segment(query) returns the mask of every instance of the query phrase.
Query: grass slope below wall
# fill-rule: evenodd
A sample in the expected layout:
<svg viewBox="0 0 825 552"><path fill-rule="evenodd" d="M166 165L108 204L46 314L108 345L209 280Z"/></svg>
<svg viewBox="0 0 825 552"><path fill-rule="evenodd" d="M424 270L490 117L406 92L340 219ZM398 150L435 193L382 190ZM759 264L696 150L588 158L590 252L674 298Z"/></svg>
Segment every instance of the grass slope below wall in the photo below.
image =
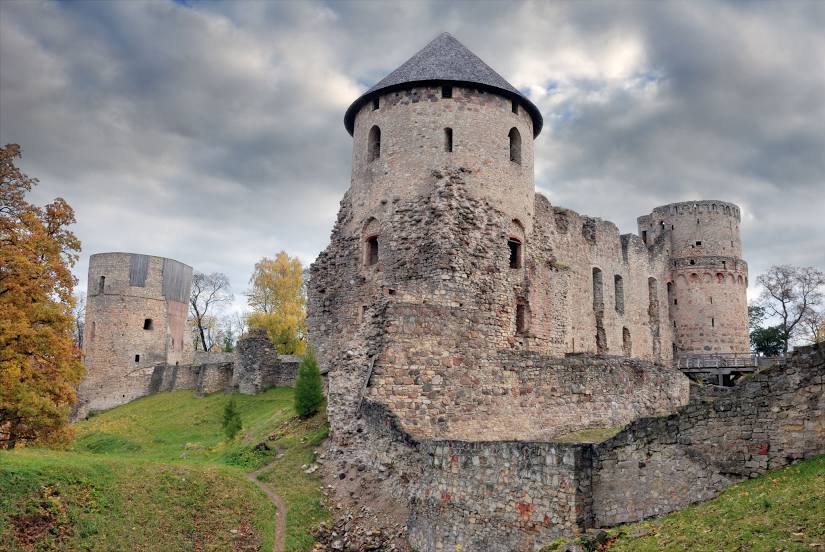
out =
<svg viewBox="0 0 825 552"><path fill-rule="evenodd" d="M661 517L608 529L609 542L598 547L599 551L616 552L681 552L686 551L705 552L728 551L771 552L825 552L825 455L769 472L757 478L729 487L716 498ZM542 550L547 552L565 550L569 542L562 539Z"/></svg>
<svg viewBox="0 0 825 552"><path fill-rule="evenodd" d="M267 498L246 479L245 473L273 461L267 473L277 480L289 482L288 494L275 487L291 511L286 538L291 552L311 548L310 528L327 518L319 476L305 472L299 467L312 461L313 451L326 435L328 429L322 415L301 423L292 414L292 389L276 388L256 396L234 395L243 421L243 432L228 443L221 430L223 407L232 396L217 393L199 399L185 391L150 396L98 415L78 424L76 440L69 451L26 449L0 453L0 550L272 550L275 510Z"/></svg>

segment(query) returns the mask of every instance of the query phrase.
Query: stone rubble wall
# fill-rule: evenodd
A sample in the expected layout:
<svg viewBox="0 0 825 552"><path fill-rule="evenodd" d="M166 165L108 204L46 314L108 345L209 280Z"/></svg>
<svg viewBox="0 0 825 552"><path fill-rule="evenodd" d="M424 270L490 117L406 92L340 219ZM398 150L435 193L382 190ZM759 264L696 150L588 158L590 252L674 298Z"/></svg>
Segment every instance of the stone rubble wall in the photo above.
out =
<svg viewBox="0 0 825 552"><path fill-rule="evenodd" d="M696 393L697 399L671 415L638 419L613 437L598 444L519 440L501 441L416 438L404 429L401 419L384 404L367 400L362 405L356 431L341 450L343 458L363 466L360 477L378 477L390 495L407 503L409 510L408 531L411 545L422 552L456 549L491 552L536 551L560 536L573 534L586 529L633 521L673 511L691 503L711 498L729 485L799 459L825 453L825 350L811 348L800 351L787 366L777 366L757 374L726 392Z"/></svg>
<svg viewBox="0 0 825 552"><path fill-rule="evenodd" d="M93 393L90 400L79 405L73 413L72 420L82 419L94 410L104 410L154 393L178 390L192 390L199 396L219 391L230 392L236 391L247 394L255 394L274 386L293 386L301 357L286 355L279 355L263 331L252 330L238 340L238 352L210 352L196 351L191 356L191 363L170 364L158 359L152 364L145 365L122 376L114 383Z"/></svg>
<svg viewBox="0 0 825 552"><path fill-rule="evenodd" d="M312 266L308 297L308 325L322 368L329 370L329 413L333 434L346 428L364 398L389 403L414 435L473 439L492 432L498 438L545 438L589 426L599 427L673 409L687 401L687 382L679 373L651 366L632 377L632 363L612 362L616 367L590 395L572 392L570 386L580 379L601 380L597 373L572 375L574 360L558 360L571 350L597 352L591 276L594 263L602 267L605 277L603 326L607 335L605 353L624 354L623 334L630 334L629 358L654 360L668 357L669 347L661 348L659 342L671 340L666 325L659 326L667 303L665 286L655 285L652 300L650 279L666 270L664 258L653 255L637 240L620 237L614 225L566 212L555 212L544 197L536 200L536 232L525 237L522 266L511 269L507 237L522 230L504 212L466 193L468 169L447 169L435 172L432 193L407 201L394 201L391 216L369 228L379 234L379 262L370 266L364 262L361 231L352 232L351 194L345 195L330 245ZM613 278L622 275L624 296L622 313L617 310ZM518 305L525 305L526 329L517 328ZM575 410L564 412L559 403Z"/></svg>
<svg viewBox="0 0 825 552"><path fill-rule="evenodd" d="M794 460L825 453L825 350L822 346L800 349L786 366L776 366L746 378L730 391L716 398L696 400L671 416L641 419L631 424L616 436L593 447L593 523L597 526L607 526L673 511L691 503L711 498L728 485L782 466Z"/></svg>
<svg viewBox="0 0 825 552"><path fill-rule="evenodd" d="M297 371L301 358L296 356L280 355L270 341L265 330L257 328L251 330L237 342L237 360L231 382L232 387L245 394L255 394L273 386L292 386L297 375Z"/></svg>

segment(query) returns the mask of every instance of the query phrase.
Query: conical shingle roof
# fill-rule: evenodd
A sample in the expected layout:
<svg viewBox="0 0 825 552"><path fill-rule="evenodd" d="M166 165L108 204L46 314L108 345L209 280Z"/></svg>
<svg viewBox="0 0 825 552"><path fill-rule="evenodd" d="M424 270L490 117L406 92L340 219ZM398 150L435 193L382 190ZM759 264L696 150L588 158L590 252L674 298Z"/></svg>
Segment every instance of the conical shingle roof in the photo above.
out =
<svg viewBox="0 0 825 552"><path fill-rule="evenodd" d="M367 91L351 104L345 115L345 127L352 135L355 116L360 107L376 96L389 91L407 88L412 84L429 84L440 83L469 84L474 87L488 90L516 100L528 111L533 121L534 136L538 136L542 128L543 120L540 112L534 104L491 68L450 34L445 32L441 34L407 61Z"/></svg>

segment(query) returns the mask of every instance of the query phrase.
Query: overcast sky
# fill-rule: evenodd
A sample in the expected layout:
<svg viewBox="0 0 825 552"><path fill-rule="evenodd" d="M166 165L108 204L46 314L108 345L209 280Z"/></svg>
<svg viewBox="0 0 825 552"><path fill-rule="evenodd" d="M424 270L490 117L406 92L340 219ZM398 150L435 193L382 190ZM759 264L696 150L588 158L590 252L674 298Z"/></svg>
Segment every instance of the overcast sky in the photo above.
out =
<svg viewBox="0 0 825 552"><path fill-rule="evenodd" d="M75 272L84 287L89 254L110 251L138 252L174 258L205 272L226 272L238 296L245 290L255 261L283 249L309 264L327 244L341 197L349 186L351 142L342 122L345 109L360 93L393 70L443 30L449 31L538 105L546 124L536 143L536 187L555 204L616 222L623 232L636 232L635 219L660 204L694 199L721 199L741 205L744 255L750 265L751 281L773 263L825 266L825 2L610 2L540 3L320 2L236 3L149 1L50 2L2 0L0 4L0 143L20 143L24 151L23 169L41 181L32 199L41 204L63 195L75 209L84 252Z"/></svg>

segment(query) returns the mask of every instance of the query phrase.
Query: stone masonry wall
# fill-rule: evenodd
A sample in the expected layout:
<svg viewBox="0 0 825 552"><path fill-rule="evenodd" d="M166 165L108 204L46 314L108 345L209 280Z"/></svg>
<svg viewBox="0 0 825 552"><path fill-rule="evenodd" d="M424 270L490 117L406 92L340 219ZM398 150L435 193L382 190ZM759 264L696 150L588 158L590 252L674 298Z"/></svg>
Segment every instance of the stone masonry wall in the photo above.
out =
<svg viewBox="0 0 825 552"><path fill-rule="evenodd" d="M825 453L825 351L821 348L801 351L787 366L772 367L713 399L707 393L672 415L638 419L612 438L600 443L531 441L527 440L497 441L416 438L404 429L398 416L384 405L368 400L362 403L356 436L347 444L361 466L356 472L360 478L379 478L386 493L408 505L408 533L411 544L420 552L461 549L465 551L506 552L538 550L559 536L670 512L693 502L710 499L728 485L798 459Z"/></svg>
<svg viewBox="0 0 825 552"><path fill-rule="evenodd" d="M709 499L730 484L784 465L793 460L825 453L825 348L801 349L786 366L776 366L743 381L728 393L714 400L695 400L672 416L639 419L614 437L593 447L593 523L597 526L606 526L669 512L691 503Z"/></svg>
<svg viewBox="0 0 825 552"><path fill-rule="evenodd" d="M127 253L104 253L92 255L89 262L84 357L87 373L78 390L79 401L74 416L81 417L91 410L108 409L147 394L155 365L162 363L180 363L185 351L184 329L192 271L191 267L170 259Z"/></svg>
<svg viewBox="0 0 825 552"><path fill-rule="evenodd" d="M238 341L237 348L237 360L231 382L232 387L245 394L255 394L273 386L292 386L296 378L300 357L279 354L269 339L265 330L257 328L251 330Z"/></svg>
<svg viewBox="0 0 825 552"><path fill-rule="evenodd" d="M573 212L555 213L544 198L536 200L538 218L533 236L524 234L521 266L511 267L508 237L523 231L503 212L466 192L468 169L448 169L435 173L432 192L409 201L395 201L391 217L370 228L379 235L378 262L365 264L359 231L348 233L352 216L349 193L344 199L331 245L312 266L309 293L308 325L323 368L329 369L329 409L333 432L343 427L363 398L389 403L415 435L469 438L494 431L498 438L545 438L584 427L609 425L675 408L687 401L687 382L679 372L613 359L602 375L560 358L570 346L582 351L597 352L592 277L593 265L601 266L609 284L603 291L605 343L603 352L653 360L659 356L658 342L663 332L657 321L664 317L665 288L649 282L666 267L658 258L651 260L643 244L619 237L614 225L580 217ZM587 379L593 388L591 394L570 392L571 386ZM616 308L615 278L623 277L621 309Z"/></svg>
<svg viewBox="0 0 825 552"><path fill-rule="evenodd" d="M669 258L669 274L667 278L669 322L674 336L671 347L681 353L694 354L729 353L749 354L747 318L747 290L748 278L747 263L741 259L742 251L739 227L741 216L737 205L718 201L706 200L670 204L655 208L652 213L638 219L639 231L648 244L663 251Z"/></svg>

